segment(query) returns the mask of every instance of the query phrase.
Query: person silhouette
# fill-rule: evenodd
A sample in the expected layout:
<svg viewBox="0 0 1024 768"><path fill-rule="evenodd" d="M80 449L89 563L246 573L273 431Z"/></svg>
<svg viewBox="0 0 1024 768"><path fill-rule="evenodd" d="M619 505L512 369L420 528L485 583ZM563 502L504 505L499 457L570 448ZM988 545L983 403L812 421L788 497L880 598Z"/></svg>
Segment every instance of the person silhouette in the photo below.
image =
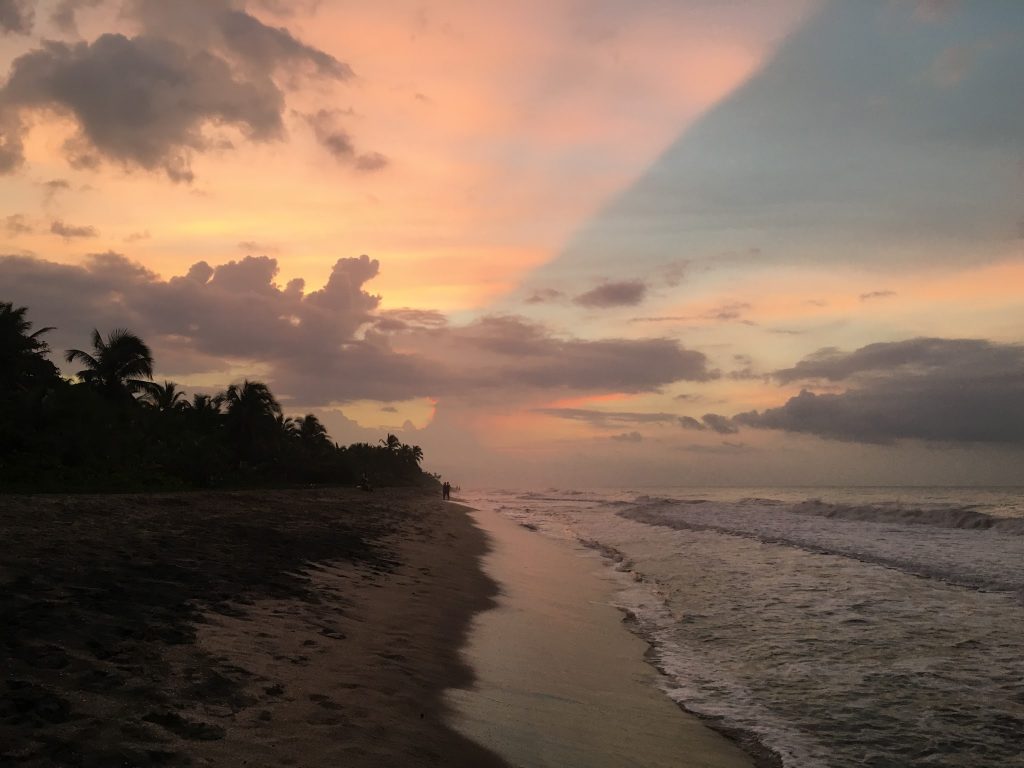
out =
<svg viewBox="0 0 1024 768"><path fill-rule="evenodd" d="M449 500L450 496L451 486L449 482L445 481L442 486L442 494L443 500Z"/></svg>

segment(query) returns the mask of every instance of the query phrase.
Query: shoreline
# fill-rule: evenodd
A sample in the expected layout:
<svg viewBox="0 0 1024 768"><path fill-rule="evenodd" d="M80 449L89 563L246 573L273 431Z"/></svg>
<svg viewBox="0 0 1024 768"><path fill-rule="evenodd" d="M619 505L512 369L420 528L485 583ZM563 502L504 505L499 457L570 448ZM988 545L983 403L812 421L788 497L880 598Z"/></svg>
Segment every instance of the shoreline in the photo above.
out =
<svg viewBox="0 0 1024 768"><path fill-rule="evenodd" d="M724 734L671 700L657 685L662 673L650 662L648 641L623 627L623 613L613 604L619 581L601 557L577 557L561 543L490 510L474 510L473 517L492 540L492 549L484 560L484 570L502 586L496 609L477 615L464 653L478 674L473 689L448 691L457 711L456 728L505 758L510 764L542 768L616 768L641 764L648 768L754 768L757 760L730 734Z"/></svg>
<svg viewBox="0 0 1024 768"><path fill-rule="evenodd" d="M0 762L14 766L130 764L134 766L227 765L374 766L384 764L502 767L500 759L449 727L443 690L472 683L473 673L459 653L474 614L490 606L498 587L479 567L488 542L464 512L419 489L385 489L371 495L343 488L299 491L232 491L155 494L0 496L0 532L9 546L0 566L0 651L5 689L0 708Z"/></svg>

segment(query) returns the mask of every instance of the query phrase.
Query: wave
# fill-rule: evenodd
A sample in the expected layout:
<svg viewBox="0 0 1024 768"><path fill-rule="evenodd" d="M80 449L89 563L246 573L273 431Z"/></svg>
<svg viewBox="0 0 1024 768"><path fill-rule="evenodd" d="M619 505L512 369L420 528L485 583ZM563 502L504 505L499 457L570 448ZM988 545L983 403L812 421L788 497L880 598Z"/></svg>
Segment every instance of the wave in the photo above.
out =
<svg viewBox="0 0 1024 768"><path fill-rule="evenodd" d="M681 530L706 531L755 540L764 543L791 547L817 554L837 556L894 569L910 574L972 589L1005 591L1015 594L1024 602L1024 569L1005 566L1024 549L1020 539L1023 520L1019 518L996 518L976 512L972 514L990 519L980 526L974 518L948 509L943 517L938 510L928 510L930 533L917 535L899 527L912 518L923 518L924 510L882 505L833 505L820 502L805 502L787 506L785 510L754 508L733 504L690 507L666 500L653 503L638 504L615 511L618 516L638 522ZM880 532L871 527L883 522L892 527ZM823 522L828 519L837 520L842 530ZM934 519L942 519L947 525L935 525ZM1011 536L989 535L995 531ZM796 523L800 520L808 521L804 526ZM819 518L821 523L809 524ZM959 521L963 527L953 525Z"/></svg>
<svg viewBox="0 0 1024 768"><path fill-rule="evenodd" d="M842 520L919 525L966 530L993 530L1001 533L1024 536L1024 518L1012 518L992 516L969 506L938 506L931 508L904 505L897 502L878 504L846 504L825 502L818 498L790 505L789 510L797 513Z"/></svg>

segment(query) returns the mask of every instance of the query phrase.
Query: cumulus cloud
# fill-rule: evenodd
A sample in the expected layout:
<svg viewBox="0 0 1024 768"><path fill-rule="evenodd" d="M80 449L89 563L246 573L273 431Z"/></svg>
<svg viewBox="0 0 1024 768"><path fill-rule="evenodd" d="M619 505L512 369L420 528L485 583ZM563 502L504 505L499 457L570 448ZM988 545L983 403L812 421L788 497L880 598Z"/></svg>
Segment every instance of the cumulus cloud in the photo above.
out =
<svg viewBox="0 0 1024 768"><path fill-rule="evenodd" d="M579 305L591 308L608 308L622 306L637 306L644 300L647 290L646 284L641 281L631 281L611 282L605 283L575 297L573 301Z"/></svg>
<svg viewBox="0 0 1024 768"><path fill-rule="evenodd" d="M32 3L28 0L0 0L0 33L5 34L12 33L26 35L32 31L34 16Z"/></svg>
<svg viewBox="0 0 1024 768"><path fill-rule="evenodd" d="M780 407L738 414L734 421L747 426L811 434L832 439L871 443L889 443L906 438L943 443L996 443L1024 445L1024 346L973 339L918 338L900 342L871 344L849 353L827 348L774 375L782 382L844 382L848 389L838 393L816 393L807 387Z"/></svg>
<svg viewBox="0 0 1024 768"><path fill-rule="evenodd" d="M244 3L233 0L132 0L124 5L124 15L141 29L139 35L105 34L90 42L71 43L47 41L13 61L8 79L0 91L0 109L7 116L0 126L0 172L9 172L23 163L23 113L53 110L73 118L79 131L64 149L75 167L94 167L103 160L148 170L163 170L173 181L192 181L192 155L216 147L230 146L223 129L238 130L247 140L263 142L282 138L286 85L302 74L341 81L353 76L350 67L333 56L296 39L287 29L268 26L244 9ZM74 25L74 12L92 2L64 2L54 9L59 24Z"/></svg>
<svg viewBox="0 0 1024 768"><path fill-rule="evenodd" d="M205 51L191 52L171 41L146 37L131 38L118 34L104 34L92 43L44 42L43 47L17 58L0 96L0 104L9 109L56 109L73 115L80 131L77 143L67 148L81 161L91 150L104 158L151 170L162 169L175 181L192 181L190 153L210 146L203 129L209 122L236 126L254 141L281 137L283 129L281 118L283 95L272 83L236 79L226 61Z"/></svg>
<svg viewBox="0 0 1024 768"><path fill-rule="evenodd" d="M229 369L240 364L259 363L277 394L308 407L364 399L392 402L425 396L493 397L507 402L528 392L651 392L679 380L702 381L712 377L705 356L668 339L582 339L558 335L545 327L514 316L485 317L467 325L452 327L440 313L421 310L379 310L380 298L365 289L378 272L379 263L366 257L338 259L324 288L309 291L300 278L279 286L277 260L266 256L246 258L214 266L198 261L183 275L163 279L118 253L93 254L83 265L60 264L27 257L0 257L0 280L12 301L29 306L42 323L59 326L50 343L56 349L82 345L81 336L91 328L129 327L149 341L157 353L158 368L164 353L175 367L160 369L163 374L180 377Z"/></svg>
<svg viewBox="0 0 1024 768"><path fill-rule="evenodd" d="M90 238L98 236L98 232L95 227L86 225L76 226L67 224L60 220L56 220L51 223L50 230L52 234L58 235L66 240L77 238Z"/></svg>

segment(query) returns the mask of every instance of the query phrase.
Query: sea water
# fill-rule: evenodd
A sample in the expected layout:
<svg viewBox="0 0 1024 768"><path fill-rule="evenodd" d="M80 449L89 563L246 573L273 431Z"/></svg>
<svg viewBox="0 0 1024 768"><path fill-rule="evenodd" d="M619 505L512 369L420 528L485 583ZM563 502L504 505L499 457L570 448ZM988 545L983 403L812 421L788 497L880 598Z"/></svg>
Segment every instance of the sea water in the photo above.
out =
<svg viewBox="0 0 1024 768"><path fill-rule="evenodd" d="M659 684L674 701L720 728L772 750L784 766L796 768L1024 766L1024 489L880 488L838 489L664 489L605 491L488 492L463 495L466 501L479 509L496 511L545 535L580 542L603 554L621 575L617 604L630 618L629 625L652 645L651 660L663 672Z"/></svg>

